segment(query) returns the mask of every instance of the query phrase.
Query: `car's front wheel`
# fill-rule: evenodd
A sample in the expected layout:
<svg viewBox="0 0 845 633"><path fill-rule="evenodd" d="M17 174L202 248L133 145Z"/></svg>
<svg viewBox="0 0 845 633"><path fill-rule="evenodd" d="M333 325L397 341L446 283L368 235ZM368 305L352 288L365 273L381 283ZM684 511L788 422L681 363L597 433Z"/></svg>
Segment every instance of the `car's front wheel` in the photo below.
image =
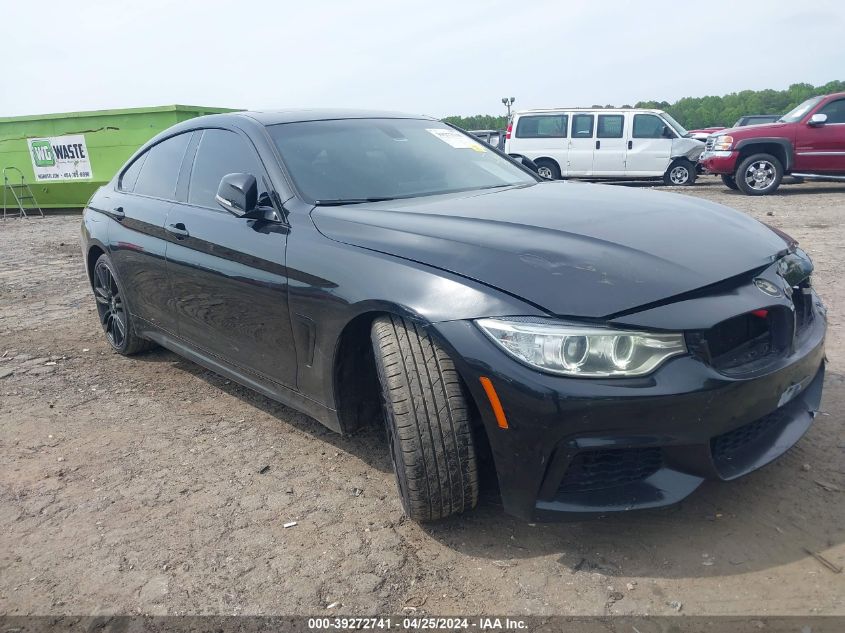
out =
<svg viewBox="0 0 845 633"><path fill-rule="evenodd" d="M725 186L732 190L738 190L738 187L736 181L732 175L726 174L721 174L721 180Z"/></svg>
<svg viewBox="0 0 845 633"><path fill-rule="evenodd" d="M771 193L777 190L783 176L783 168L781 162L775 157L769 154L755 154L742 161L737 170L735 177L739 190L748 195L763 195Z"/></svg>
<svg viewBox="0 0 845 633"><path fill-rule="evenodd" d="M133 321L125 302L125 293L112 264L106 254L102 254L97 260L94 267L92 281L98 316L109 343L114 350L123 355L131 355L154 347L153 343L136 335Z"/></svg>
<svg viewBox="0 0 845 633"><path fill-rule="evenodd" d="M664 174L664 184L668 186L683 186L695 184L696 176L696 169L694 165L691 161L684 159L673 162Z"/></svg>
<svg viewBox="0 0 845 633"><path fill-rule="evenodd" d="M375 319L371 334L377 371L381 389L387 437L403 509L408 516L418 521L433 521L471 509L476 505L478 496L478 471L467 402L460 379L450 358L421 326L396 316L388 315Z"/></svg>

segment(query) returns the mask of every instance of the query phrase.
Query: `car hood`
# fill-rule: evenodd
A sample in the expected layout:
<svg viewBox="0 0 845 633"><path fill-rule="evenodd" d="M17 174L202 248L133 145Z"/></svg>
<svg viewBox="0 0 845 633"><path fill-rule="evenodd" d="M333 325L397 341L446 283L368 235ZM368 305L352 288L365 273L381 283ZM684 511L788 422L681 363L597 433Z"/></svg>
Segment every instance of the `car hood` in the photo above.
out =
<svg viewBox="0 0 845 633"><path fill-rule="evenodd" d="M769 264L788 248L783 240L766 226L730 208L687 196L614 186L552 182L523 187L335 207L315 207L311 215L319 231L331 239L433 266L483 283L509 293L557 315L579 317L605 317L685 293Z"/></svg>
<svg viewBox="0 0 845 633"><path fill-rule="evenodd" d="M704 128L689 130L686 131L690 134L699 133L705 133L710 134L727 129L723 127L711 127L709 128Z"/></svg>
<svg viewBox="0 0 845 633"><path fill-rule="evenodd" d="M790 124L779 122L744 126L721 129L713 133L720 135L729 135L734 137L735 139L753 137L778 136L784 136L784 130Z"/></svg>

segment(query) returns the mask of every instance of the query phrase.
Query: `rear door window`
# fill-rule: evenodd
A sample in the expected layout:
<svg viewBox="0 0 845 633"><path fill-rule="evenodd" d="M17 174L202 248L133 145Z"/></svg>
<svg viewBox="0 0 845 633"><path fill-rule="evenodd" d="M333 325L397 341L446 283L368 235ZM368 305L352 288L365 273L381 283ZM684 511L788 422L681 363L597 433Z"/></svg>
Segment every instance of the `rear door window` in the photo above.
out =
<svg viewBox="0 0 845 633"><path fill-rule="evenodd" d="M170 138L154 146L149 150L134 187L134 192L139 194L172 200L175 199L175 191L183 158L192 134L188 132Z"/></svg>
<svg viewBox="0 0 845 633"><path fill-rule="evenodd" d="M624 115L598 115L597 132L597 138L622 138L623 134L624 120Z"/></svg>
<svg viewBox="0 0 845 633"><path fill-rule="evenodd" d="M663 138L663 129L666 124L660 117L652 114L634 114L632 138Z"/></svg>
<svg viewBox="0 0 845 633"><path fill-rule="evenodd" d="M577 114L573 116L572 133L572 138L591 138L593 134L594 115L590 114Z"/></svg>
<svg viewBox="0 0 845 633"><path fill-rule="evenodd" d="M552 115L524 116L520 117L517 123L516 138L566 138L567 134L568 120L568 115Z"/></svg>

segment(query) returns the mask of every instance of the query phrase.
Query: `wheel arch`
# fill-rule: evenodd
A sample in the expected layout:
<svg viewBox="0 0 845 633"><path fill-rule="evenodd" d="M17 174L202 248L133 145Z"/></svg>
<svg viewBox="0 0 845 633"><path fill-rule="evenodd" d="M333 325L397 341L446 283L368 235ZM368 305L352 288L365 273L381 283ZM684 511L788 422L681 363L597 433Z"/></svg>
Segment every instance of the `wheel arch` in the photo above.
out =
<svg viewBox="0 0 845 633"><path fill-rule="evenodd" d="M762 138L745 139L738 142L736 148L739 153L737 160L737 166L748 156L758 153L768 153L776 157L781 163L786 174L793 168L793 147L789 139L777 137L760 137Z"/></svg>
<svg viewBox="0 0 845 633"><path fill-rule="evenodd" d="M86 270L88 277L89 283L93 288L94 278L94 268L98 259L103 255L106 254L106 249L100 243L95 243L89 246L86 256Z"/></svg>
<svg viewBox="0 0 845 633"><path fill-rule="evenodd" d="M669 185L674 185L670 179L670 175L673 169L679 165L686 164L686 167L689 174L689 177L685 185L691 185L695 183L698 174L697 171L696 162L684 156L680 156L672 158L663 175L664 184Z"/></svg>
<svg viewBox="0 0 845 633"><path fill-rule="evenodd" d="M373 321L378 317L387 314L398 314L398 312L387 309L375 309L360 313L347 322L341 331L336 343L332 365L332 385L339 426L343 434L351 433L366 425L368 420L378 420L381 415L381 399L370 333Z"/></svg>
<svg viewBox="0 0 845 633"><path fill-rule="evenodd" d="M359 313L347 322L341 331L335 346L335 354L332 364L332 382L338 421L343 434L351 433L367 425L368 421L382 421L381 396L371 339L372 324L379 316L392 315L420 324L454 361L455 350L427 319L403 306L394 304L369 308ZM474 425L482 426L478 412L478 405L460 369L460 363L455 362L455 367L464 387L464 392ZM487 441L485 428L483 441Z"/></svg>
<svg viewBox="0 0 845 633"><path fill-rule="evenodd" d="M559 161L551 157L547 156L540 156L532 159L535 163L548 162L552 163L556 165L559 171L563 172L562 171Z"/></svg>

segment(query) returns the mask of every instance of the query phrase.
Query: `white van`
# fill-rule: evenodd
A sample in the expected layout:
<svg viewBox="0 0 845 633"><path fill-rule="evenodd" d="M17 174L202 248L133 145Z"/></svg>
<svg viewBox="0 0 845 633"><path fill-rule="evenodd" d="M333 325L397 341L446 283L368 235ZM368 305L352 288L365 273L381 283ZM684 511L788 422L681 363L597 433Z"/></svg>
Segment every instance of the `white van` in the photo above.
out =
<svg viewBox="0 0 845 633"><path fill-rule="evenodd" d="M589 109L573 108L518 111L514 115L506 133L505 152L531 158L537 165L541 176L552 179L565 177L608 178L663 178L666 185L686 185L695 183L696 163L705 146L703 142L687 137L687 131L669 115L660 110L634 109Z"/></svg>

